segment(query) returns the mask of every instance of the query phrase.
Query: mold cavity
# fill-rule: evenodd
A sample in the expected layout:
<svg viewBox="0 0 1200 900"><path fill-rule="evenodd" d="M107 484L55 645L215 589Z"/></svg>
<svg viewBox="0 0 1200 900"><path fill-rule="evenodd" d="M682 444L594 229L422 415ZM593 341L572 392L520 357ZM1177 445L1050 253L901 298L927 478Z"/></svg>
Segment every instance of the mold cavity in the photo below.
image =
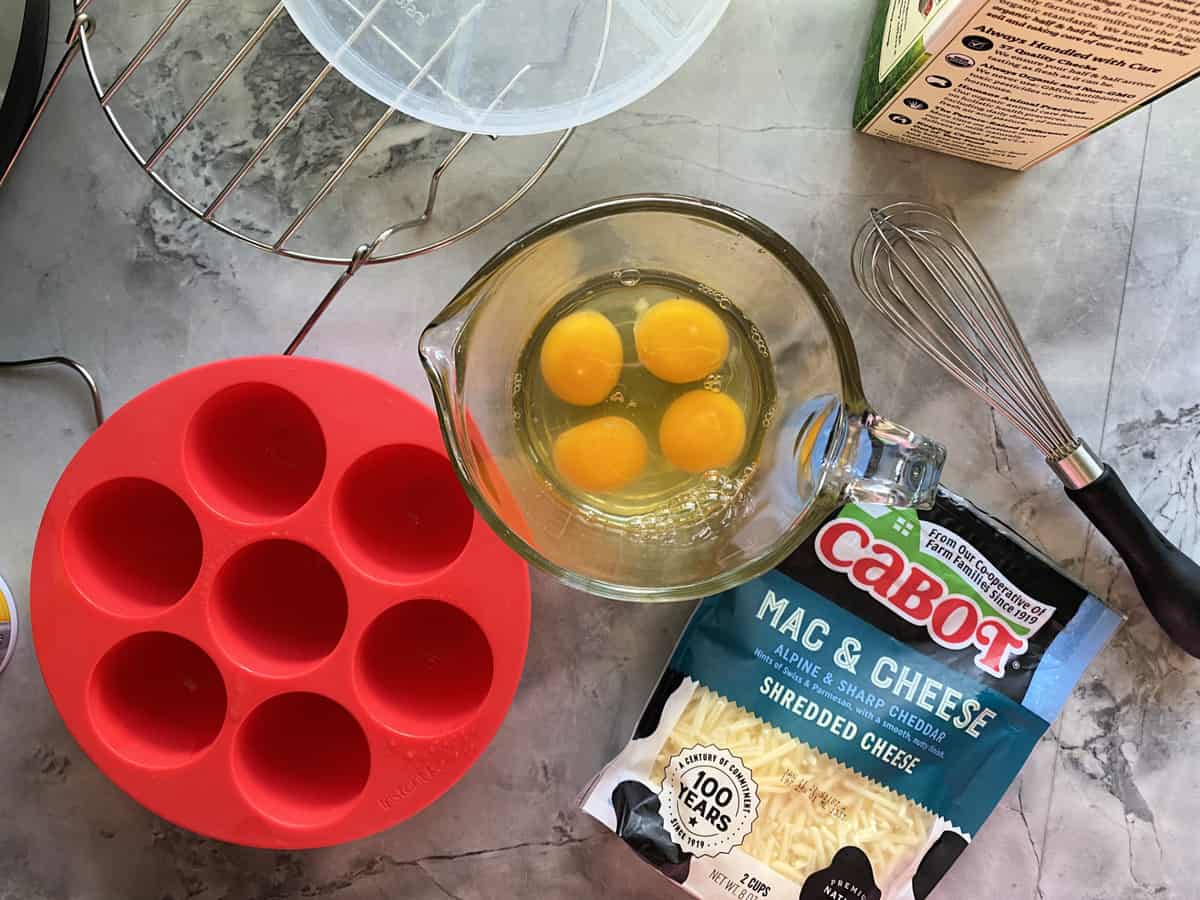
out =
<svg viewBox="0 0 1200 900"><path fill-rule="evenodd" d="M348 610L346 590L336 570L319 552L294 541L276 539L255 543L237 552L218 573L212 592L212 608L215 633L223 648L240 663L253 670L269 674L292 674L313 666L334 651L346 626Z"/></svg>
<svg viewBox="0 0 1200 900"><path fill-rule="evenodd" d="M193 487L212 507L237 520L257 522L281 518L298 510L315 493L325 469L326 447L320 424L306 404L293 394L272 384L248 383L229 387L207 400L192 420L185 443L185 462Z"/></svg>
<svg viewBox="0 0 1200 900"><path fill-rule="evenodd" d="M328 824L347 812L364 790L370 770L370 751L364 732L354 717L337 702L315 693L289 693L275 696L259 705L247 718L235 740L233 763L235 775L245 798L264 815L283 824L300 827Z"/></svg>
<svg viewBox="0 0 1200 900"><path fill-rule="evenodd" d="M365 706L380 722L402 733L434 737L455 730L474 716L488 694L493 680L493 656L487 637L474 619L457 607L439 600L421 599L404 602L382 613L368 628L360 644L356 664L357 683Z"/></svg>
<svg viewBox="0 0 1200 900"><path fill-rule="evenodd" d="M71 579L90 601L112 613L127 616L143 616L159 612L179 601L190 590L200 570L204 547L199 526L191 510L173 491L156 482L140 478L120 478L97 486L73 509L65 529L63 541L64 562Z"/></svg>
<svg viewBox="0 0 1200 900"><path fill-rule="evenodd" d="M94 670L89 689L90 718L99 736L114 752L136 765L158 769L178 767L192 760L215 741L225 720L227 701L223 679L215 664L199 646L177 635L161 632L146 632L126 638L109 650Z"/></svg>
<svg viewBox="0 0 1200 900"><path fill-rule="evenodd" d="M446 457L420 446L396 445L378 449L357 460L345 474L337 490L335 502L335 530L345 551L365 570L386 579L404 579L444 567L458 557L469 539L475 514Z"/></svg>

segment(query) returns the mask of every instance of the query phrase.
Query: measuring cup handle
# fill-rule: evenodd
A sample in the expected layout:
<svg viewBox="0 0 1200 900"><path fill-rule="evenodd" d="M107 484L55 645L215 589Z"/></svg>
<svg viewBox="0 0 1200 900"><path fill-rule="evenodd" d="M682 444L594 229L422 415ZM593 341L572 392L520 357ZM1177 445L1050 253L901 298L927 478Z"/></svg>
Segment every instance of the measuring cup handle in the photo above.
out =
<svg viewBox="0 0 1200 900"><path fill-rule="evenodd" d="M868 410L862 417L850 421L847 437L848 476L844 488L844 496L851 501L928 509L932 506L947 452L942 445Z"/></svg>

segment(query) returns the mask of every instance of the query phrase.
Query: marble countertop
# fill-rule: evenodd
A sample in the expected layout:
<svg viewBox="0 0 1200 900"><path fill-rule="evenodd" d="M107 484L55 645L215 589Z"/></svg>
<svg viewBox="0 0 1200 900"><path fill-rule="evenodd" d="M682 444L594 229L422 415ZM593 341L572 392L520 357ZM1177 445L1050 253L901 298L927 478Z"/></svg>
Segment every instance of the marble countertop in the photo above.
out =
<svg viewBox="0 0 1200 900"><path fill-rule="evenodd" d="M735 2L712 38L674 78L632 108L580 129L541 186L496 224L443 252L360 272L306 343L303 352L362 368L428 397L414 350L418 331L485 257L528 226L587 201L619 193L666 190L723 200L765 220L794 242L831 284L858 341L868 393L881 410L949 445L946 481L1021 529L1082 581L1130 614L1129 623L1093 667L1010 791L935 897L1060 900L1200 897L1194 852L1200 809L1200 666L1165 642L1106 543L1089 530L1028 443L878 326L850 281L847 249L868 205L909 196L952 205L983 251L1069 420L1114 464L1155 521L1191 554L1200 549L1200 447L1199 266L1189 254L1199 229L1200 83L1180 90L1025 175L995 170L858 135L847 126L872 0ZM313 853L259 852L204 839L156 818L117 790L78 749L50 702L27 633L0 684L0 897L141 900L331 898L676 897L674 890L574 808L578 791L623 742L689 610L686 605L636 607L593 599L534 574L534 632L516 705L478 765L446 797L414 819L368 840ZM80 68L71 72L0 200L0 358L63 351L92 367L111 409L168 375L209 360L282 349L336 270L267 256L196 222L151 185L112 137ZM26 607L36 523L57 477L90 431L86 399L67 373L0 378L0 571ZM287 21L162 169L173 181L210 196L262 134L260 123L286 110L315 63ZM300 237L341 254L417 208L430 163L452 140L416 122L388 126ZM228 214L249 229L293 213L379 111L348 87L330 83L308 125L285 138ZM240 2L232 13L208 3L131 84L121 100L158 135L187 107L198 81L222 63L268 8ZM475 144L457 179L447 176L438 228L477 216L545 152L545 139ZM162 14L151 0L96 3L98 63L128 57ZM51 35L64 33L67 12L59 2Z"/></svg>

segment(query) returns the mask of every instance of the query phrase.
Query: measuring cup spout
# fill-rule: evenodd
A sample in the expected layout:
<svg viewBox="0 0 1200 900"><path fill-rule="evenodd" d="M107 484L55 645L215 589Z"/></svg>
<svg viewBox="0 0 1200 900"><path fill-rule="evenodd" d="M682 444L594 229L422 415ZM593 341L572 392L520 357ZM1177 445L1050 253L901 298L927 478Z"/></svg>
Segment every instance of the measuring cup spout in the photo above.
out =
<svg viewBox="0 0 1200 900"><path fill-rule="evenodd" d="M434 401L448 449L453 455L458 445L458 436L455 432L455 426L461 419L460 404L457 399L457 371L456 358L459 338L463 325L463 316L436 320L426 328L419 339L418 351L432 389Z"/></svg>
<svg viewBox="0 0 1200 900"><path fill-rule="evenodd" d="M422 335L419 342L419 354L435 394L435 400L439 399L437 395L443 394L452 389L454 374L454 339L459 329L446 326L437 327L431 326ZM438 334L441 330L452 331L447 335Z"/></svg>
<svg viewBox="0 0 1200 900"><path fill-rule="evenodd" d="M849 421L844 449L839 461L844 478L844 495L851 501L926 509L932 506L947 452L942 445L868 410L866 413Z"/></svg>

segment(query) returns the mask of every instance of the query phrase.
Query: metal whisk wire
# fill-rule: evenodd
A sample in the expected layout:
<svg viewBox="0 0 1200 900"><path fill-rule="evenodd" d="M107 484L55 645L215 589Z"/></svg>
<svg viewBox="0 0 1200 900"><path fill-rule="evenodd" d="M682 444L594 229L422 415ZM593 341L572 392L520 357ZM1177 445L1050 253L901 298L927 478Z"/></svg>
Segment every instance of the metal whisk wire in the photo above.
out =
<svg viewBox="0 0 1200 900"><path fill-rule="evenodd" d="M869 301L899 330L971 390L985 399L1041 450L1049 462L1064 459L1081 446L1041 378L1025 344L994 283L965 234L950 217L922 203L902 202L875 209L859 234L852 255L852 269L857 284Z"/></svg>

